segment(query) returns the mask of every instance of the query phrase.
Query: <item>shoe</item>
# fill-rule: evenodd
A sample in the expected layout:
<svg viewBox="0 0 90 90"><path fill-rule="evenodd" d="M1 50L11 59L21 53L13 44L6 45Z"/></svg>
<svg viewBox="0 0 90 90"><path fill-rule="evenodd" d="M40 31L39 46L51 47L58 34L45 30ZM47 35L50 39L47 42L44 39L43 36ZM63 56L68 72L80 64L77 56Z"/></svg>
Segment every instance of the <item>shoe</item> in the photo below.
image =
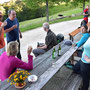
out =
<svg viewBox="0 0 90 90"><path fill-rule="evenodd" d="M65 65L67 68L72 69L73 69L74 65L72 64L67 65L69 64Z"/></svg>
<svg viewBox="0 0 90 90"><path fill-rule="evenodd" d="M64 64L65 65L70 65L72 63L69 61Z"/></svg>

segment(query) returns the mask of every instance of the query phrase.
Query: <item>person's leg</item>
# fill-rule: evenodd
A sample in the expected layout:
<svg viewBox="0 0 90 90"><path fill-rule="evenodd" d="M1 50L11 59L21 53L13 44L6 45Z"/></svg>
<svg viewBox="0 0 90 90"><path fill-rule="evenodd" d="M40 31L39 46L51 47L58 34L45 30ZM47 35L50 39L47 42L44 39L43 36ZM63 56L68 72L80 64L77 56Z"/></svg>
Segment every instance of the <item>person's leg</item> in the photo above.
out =
<svg viewBox="0 0 90 90"><path fill-rule="evenodd" d="M4 47L0 49L0 57L2 53L5 52L5 47Z"/></svg>
<svg viewBox="0 0 90 90"><path fill-rule="evenodd" d="M80 74L80 64L81 60L80 60L74 65L73 70L73 72L79 74Z"/></svg>
<svg viewBox="0 0 90 90"><path fill-rule="evenodd" d="M88 90L89 85L90 73L90 64L86 64L81 61L80 65L80 69L83 82L82 90Z"/></svg>
<svg viewBox="0 0 90 90"><path fill-rule="evenodd" d="M82 57L82 53L83 53L82 49L78 49L80 50L77 50L77 55L78 57Z"/></svg>
<svg viewBox="0 0 90 90"><path fill-rule="evenodd" d="M20 41L18 39L17 41L19 44L19 50L17 56L20 60L21 58L20 47Z"/></svg>
<svg viewBox="0 0 90 90"><path fill-rule="evenodd" d="M35 57L39 56L40 54L44 54L46 51L42 49L36 48L38 49L34 49L33 51L33 55L34 53Z"/></svg>

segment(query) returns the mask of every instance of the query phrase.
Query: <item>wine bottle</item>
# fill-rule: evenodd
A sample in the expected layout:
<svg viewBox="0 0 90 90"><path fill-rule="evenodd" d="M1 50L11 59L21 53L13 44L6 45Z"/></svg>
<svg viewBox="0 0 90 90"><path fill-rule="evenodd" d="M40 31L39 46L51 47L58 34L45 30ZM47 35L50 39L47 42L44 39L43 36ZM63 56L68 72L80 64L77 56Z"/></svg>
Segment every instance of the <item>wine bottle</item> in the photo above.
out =
<svg viewBox="0 0 90 90"><path fill-rule="evenodd" d="M59 43L58 54L59 57L61 54L61 47Z"/></svg>
<svg viewBox="0 0 90 90"><path fill-rule="evenodd" d="M52 53L52 58L55 59L56 57L56 51L54 46Z"/></svg>

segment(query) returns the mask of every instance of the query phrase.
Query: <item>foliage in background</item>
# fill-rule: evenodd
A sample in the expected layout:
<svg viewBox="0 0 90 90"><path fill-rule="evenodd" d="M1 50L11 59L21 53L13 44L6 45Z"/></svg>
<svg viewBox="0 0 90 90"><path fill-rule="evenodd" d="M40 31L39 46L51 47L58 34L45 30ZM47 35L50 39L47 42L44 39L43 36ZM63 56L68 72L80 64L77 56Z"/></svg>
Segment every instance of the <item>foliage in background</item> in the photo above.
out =
<svg viewBox="0 0 90 90"><path fill-rule="evenodd" d="M37 18L41 17L45 17L46 15L46 0L10 0L10 2L5 2L7 3L0 4L0 12L1 10L4 14L4 21L8 16L7 14L9 9L15 9L15 10L17 13L17 17L19 21L23 21ZM71 0L48 0L49 6L49 16L50 16L56 13L62 12L62 10L64 11L69 10L76 7L73 6L81 3L82 3L83 0L72 0L72 3ZM61 8L62 6L64 8ZM73 3L74 5L71 4ZM56 7L61 7L59 8ZM56 8L57 8L57 10L55 9Z"/></svg>

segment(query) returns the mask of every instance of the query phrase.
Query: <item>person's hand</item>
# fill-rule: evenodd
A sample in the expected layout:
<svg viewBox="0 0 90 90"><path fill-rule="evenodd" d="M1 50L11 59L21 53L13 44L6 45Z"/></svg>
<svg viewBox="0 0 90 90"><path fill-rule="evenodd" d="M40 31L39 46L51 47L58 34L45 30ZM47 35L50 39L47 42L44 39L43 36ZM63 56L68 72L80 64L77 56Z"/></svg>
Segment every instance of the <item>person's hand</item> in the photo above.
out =
<svg viewBox="0 0 90 90"><path fill-rule="evenodd" d="M72 44L72 47L75 47L76 45L77 44Z"/></svg>
<svg viewBox="0 0 90 90"><path fill-rule="evenodd" d="M32 46L29 46L27 50L27 54L30 55L32 51Z"/></svg>
<svg viewBox="0 0 90 90"><path fill-rule="evenodd" d="M17 28L17 24L15 25L12 26L13 29Z"/></svg>
<svg viewBox="0 0 90 90"><path fill-rule="evenodd" d="M7 22L3 22L1 26L2 27L6 26L7 24Z"/></svg>
<svg viewBox="0 0 90 90"><path fill-rule="evenodd" d="M40 45L39 47L36 47L40 49L41 49Z"/></svg>
<svg viewBox="0 0 90 90"><path fill-rule="evenodd" d="M85 57L84 57L86 61L90 63L90 58L87 58L89 57L85 55Z"/></svg>
<svg viewBox="0 0 90 90"><path fill-rule="evenodd" d="M20 32L20 38L22 38L22 34Z"/></svg>

